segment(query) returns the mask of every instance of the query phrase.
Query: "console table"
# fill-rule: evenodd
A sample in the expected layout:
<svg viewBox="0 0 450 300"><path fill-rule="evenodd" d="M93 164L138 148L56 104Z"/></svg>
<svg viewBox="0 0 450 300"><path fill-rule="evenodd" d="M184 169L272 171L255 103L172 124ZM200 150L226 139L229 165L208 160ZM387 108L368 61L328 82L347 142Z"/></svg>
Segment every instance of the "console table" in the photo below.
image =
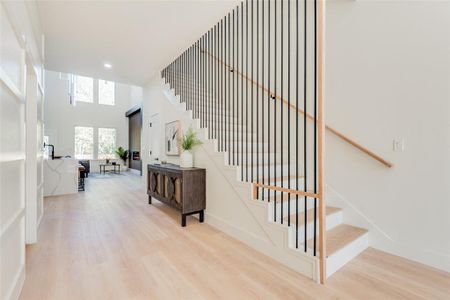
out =
<svg viewBox="0 0 450 300"><path fill-rule="evenodd" d="M100 169L100 175L102 172L102 168L103 170L103 174L106 174L106 167L113 167L113 171L112 169L111 171L116 174L118 169L118 173L120 174L121 169L120 164L111 164L107 163L109 164L101 164L99 165Z"/></svg>
<svg viewBox="0 0 450 300"><path fill-rule="evenodd" d="M204 222L204 210L206 206L206 170L199 168L180 168L179 166L171 164L148 164L147 191L149 203L152 204L152 196L164 203L173 207L181 212L181 226L186 226L186 216L198 213L200 222Z"/></svg>

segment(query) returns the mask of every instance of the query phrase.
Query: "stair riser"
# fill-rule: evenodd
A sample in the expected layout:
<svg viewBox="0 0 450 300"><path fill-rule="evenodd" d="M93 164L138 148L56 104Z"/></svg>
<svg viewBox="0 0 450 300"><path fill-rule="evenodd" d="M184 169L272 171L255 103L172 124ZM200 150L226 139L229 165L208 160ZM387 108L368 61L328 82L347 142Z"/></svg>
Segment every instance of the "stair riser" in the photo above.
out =
<svg viewBox="0 0 450 300"><path fill-rule="evenodd" d="M236 165L239 161L238 160L238 154L239 152L239 156L242 152L242 146L243 146L245 150L245 144L238 144L236 141L234 144L234 161ZM228 144L229 140L225 141L223 147L225 148L225 142L229 147L230 151L231 162L233 162L233 144L231 140L229 145ZM219 151L218 145L219 147L219 140L215 140L215 146L216 151ZM253 143L253 147L256 148L257 146L261 148L262 146L263 148L264 144L258 143L259 144ZM225 150L223 151L227 156L227 160L228 158L228 152ZM251 144L249 144L248 147L251 148Z"/></svg>
<svg viewBox="0 0 450 300"><path fill-rule="evenodd" d="M268 166L261 167L263 166L249 168L249 174L253 174L253 176L257 176L258 173L259 177L260 178L264 177L267 178L272 178L281 176L281 171L283 168L283 175L286 175L288 171L289 166L287 165L272 165L270 167ZM291 175L295 176L295 166L291 165L290 167ZM237 169L237 174L241 174L241 168L240 165Z"/></svg>
<svg viewBox="0 0 450 300"><path fill-rule="evenodd" d="M288 201L284 200L286 201L280 202L282 201L276 201L276 210L277 220L279 221L282 215L281 212L281 207L283 204L283 217L286 217L289 213L289 208ZM274 217L274 207L275 203L272 199L269 203L268 207L268 211L269 211L268 215L271 221L273 221ZM292 214L295 212L296 208L296 201L293 197L290 201L290 213ZM304 211L304 198L299 198L298 203L298 209L299 213ZM313 200L307 202L307 209L311 209L314 207L313 204Z"/></svg>
<svg viewBox="0 0 450 300"><path fill-rule="evenodd" d="M326 216L326 230L329 230L343 223L343 215L342 211ZM295 222L293 222L288 230L289 232L289 246L293 248L295 247L295 237L296 231ZM298 227L298 243L302 245L303 250L305 232L305 228L303 225ZM306 228L307 234L307 240L314 238L314 223L312 222L307 224ZM316 230L316 234L317 238L319 234L319 226L320 222L317 218ZM299 214L298 218L304 218L304 214ZM283 222L286 224L288 222ZM318 241L317 244L318 246Z"/></svg>
<svg viewBox="0 0 450 300"><path fill-rule="evenodd" d="M245 165L247 164L247 160L248 160L249 168L248 166L249 174L250 174L251 165L252 153L250 153L246 154L245 152L239 154L239 159L242 160L242 164ZM265 155L266 159L269 155L271 160L275 159L279 160L279 154L272 153L268 154L266 153ZM232 158L229 162L228 160L228 156L224 156L224 162L227 166L232 164ZM253 153L253 165L256 165L256 159L257 153ZM261 160L261 155L263 154L259 153L259 160ZM244 172L246 172L245 167L244 168ZM244 151L245 149L245 144L244 146Z"/></svg>
<svg viewBox="0 0 450 300"><path fill-rule="evenodd" d="M334 273L366 249L368 248L369 244L369 237L368 232L359 237L343 248L329 256L328 255L327 262L327 277L331 276Z"/></svg>

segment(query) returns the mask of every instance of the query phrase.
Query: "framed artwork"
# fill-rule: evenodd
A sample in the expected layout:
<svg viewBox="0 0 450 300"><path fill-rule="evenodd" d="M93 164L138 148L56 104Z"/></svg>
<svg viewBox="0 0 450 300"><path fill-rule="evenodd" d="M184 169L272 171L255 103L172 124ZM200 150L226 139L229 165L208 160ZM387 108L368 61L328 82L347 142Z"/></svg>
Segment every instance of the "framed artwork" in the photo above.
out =
<svg viewBox="0 0 450 300"><path fill-rule="evenodd" d="M172 121L174 122L166 123L165 128L165 141L166 155L180 155L180 136L181 130L180 121Z"/></svg>

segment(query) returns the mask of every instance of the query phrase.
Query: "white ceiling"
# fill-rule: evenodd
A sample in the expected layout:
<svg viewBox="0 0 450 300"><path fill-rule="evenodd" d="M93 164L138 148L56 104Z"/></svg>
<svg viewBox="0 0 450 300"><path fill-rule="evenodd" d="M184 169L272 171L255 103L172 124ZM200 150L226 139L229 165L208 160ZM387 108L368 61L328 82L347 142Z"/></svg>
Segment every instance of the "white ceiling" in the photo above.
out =
<svg viewBox="0 0 450 300"><path fill-rule="evenodd" d="M232 0L225 0L195 1L191 0L165 1L149 0L145 1L38 1L38 6L45 38L45 69L77 74L142 86L148 83L149 79L169 63L203 34L239 2ZM102 66L106 62L113 65L109 71Z"/></svg>

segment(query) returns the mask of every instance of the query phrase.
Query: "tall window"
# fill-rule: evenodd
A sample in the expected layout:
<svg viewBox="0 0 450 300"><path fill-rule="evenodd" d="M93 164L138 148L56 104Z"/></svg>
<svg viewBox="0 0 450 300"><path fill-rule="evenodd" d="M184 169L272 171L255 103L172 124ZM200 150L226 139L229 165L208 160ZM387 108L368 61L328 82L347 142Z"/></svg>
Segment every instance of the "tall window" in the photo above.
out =
<svg viewBox="0 0 450 300"><path fill-rule="evenodd" d="M91 127L80 127L76 126L75 129L75 157L78 159L93 159L94 147L94 129Z"/></svg>
<svg viewBox="0 0 450 300"><path fill-rule="evenodd" d="M98 131L98 159L105 159L110 158L108 159L116 158L115 150L116 148L116 129L112 128L99 128Z"/></svg>
<svg viewBox="0 0 450 300"><path fill-rule="evenodd" d="M113 82L99 79L98 84L99 84L98 88L99 104L112 105L116 104L115 103L115 83Z"/></svg>
<svg viewBox="0 0 450 300"><path fill-rule="evenodd" d="M87 102L92 103L93 101L93 78L81 76L74 76L74 96L75 102Z"/></svg>

